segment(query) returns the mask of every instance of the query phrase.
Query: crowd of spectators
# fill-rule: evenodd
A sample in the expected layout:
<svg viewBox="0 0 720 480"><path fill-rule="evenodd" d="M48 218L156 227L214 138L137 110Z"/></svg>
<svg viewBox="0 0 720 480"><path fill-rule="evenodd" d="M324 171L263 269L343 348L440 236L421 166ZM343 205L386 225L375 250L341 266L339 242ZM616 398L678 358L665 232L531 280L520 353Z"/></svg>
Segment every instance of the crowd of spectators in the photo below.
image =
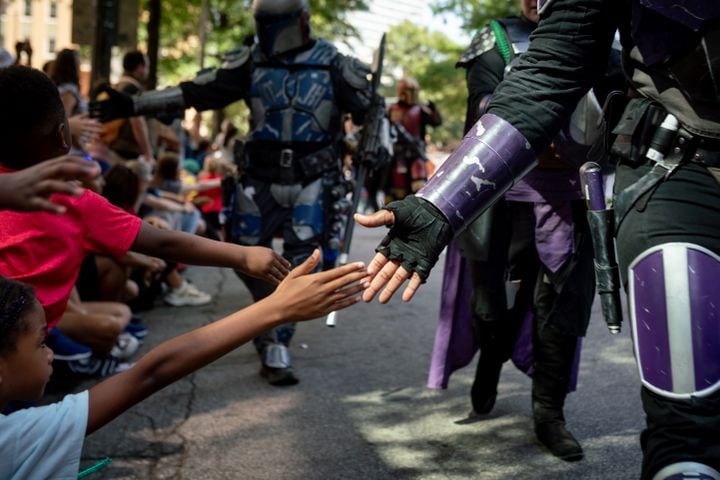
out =
<svg viewBox="0 0 720 480"><path fill-rule="evenodd" d="M103 124L88 115L89 92L83 96L80 78L80 56L76 50L63 49L42 70L56 86L66 116L69 136L69 154L97 164L103 174L83 182L82 187L104 197L112 205L154 227L222 240L224 227L221 181L224 176L233 173L232 146L237 129L227 121L215 142L192 134L181 127L180 119L170 127L154 119L139 117L121 119ZM119 255L112 249L105 253L89 252L81 259L79 272L71 288L66 307L53 323L48 342L55 352L56 376L61 386L68 380L90 376L105 376L128 369L149 330L143 323L141 313L162 303L173 307L200 306L211 302L213 298L182 277L185 264L130 250ZM149 68L147 56L139 51L130 51L123 57L123 75L112 87L133 94L143 91ZM0 266L0 274L9 274Z"/></svg>
<svg viewBox="0 0 720 480"><path fill-rule="evenodd" d="M98 129L73 131L67 115L85 116L74 109L83 103L72 77L58 82L60 58L49 69L51 75L23 66L0 67L0 141L6 147L0 163L0 479L81 478L88 472L78 472L84 438L153 393L226 354L263 332L283 324L320 317L358 302L368 274L363 264L353 263L331 271L311 274L321 262L319 249L290 273L290 263L268 248L242 246L200 237L205 228L201 213L192 201L189 175L185 174L178 153L163 152L156 163L146 156L111 161L102 177L99 163L84 146L100 141ZM161 344L134 364L128 363L148 332L135 313L141 309L132 302L154 285L161 284L156 297L175 307L210 302L212 298L182 279L179 262L231 268L279 286L273 295L227 317ZM85 391L65 395L59 402L37 406L51 377L108 377ZM219 184L212 177L196 188L211 193ZM73 145L80 157L67 155Z"/></svg>

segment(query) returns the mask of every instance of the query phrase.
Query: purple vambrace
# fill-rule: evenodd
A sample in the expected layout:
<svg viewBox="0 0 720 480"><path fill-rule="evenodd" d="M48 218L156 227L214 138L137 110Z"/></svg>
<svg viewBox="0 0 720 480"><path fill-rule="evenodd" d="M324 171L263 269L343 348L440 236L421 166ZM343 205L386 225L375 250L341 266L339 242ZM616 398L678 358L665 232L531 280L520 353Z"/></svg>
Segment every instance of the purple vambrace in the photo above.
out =
<svg viewBox="0 0 720 480"><path fill-rule="evenodd" d="M536 165L536 156L526 138L508 122L493 114L484 114L467 134L460 145L440 167L430 180L416 195L434 205L447 219L456 235L509 189L519 179Z"/></svg>

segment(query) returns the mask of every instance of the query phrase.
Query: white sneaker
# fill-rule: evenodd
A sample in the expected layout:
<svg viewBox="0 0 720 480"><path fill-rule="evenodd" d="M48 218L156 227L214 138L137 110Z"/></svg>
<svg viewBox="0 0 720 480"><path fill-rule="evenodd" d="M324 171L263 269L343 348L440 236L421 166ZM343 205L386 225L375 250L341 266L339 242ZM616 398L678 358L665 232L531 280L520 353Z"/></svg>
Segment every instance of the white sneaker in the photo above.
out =
<svg viewBox="0 0 720 480"><path fill-rule="evenodd" d="M199 290L194 286L186 281L183 281L183 283L179 288L171 290L164 298L164 301L168 304L174 306L198 306L205 305L211 302L212 298L210 295Z"/></svg>
<svg viewBox="0 0 720 480"><path fill-rule="evenodd" d="M110 353L119 360L126 360L136 353L139 348L140 344L139 340L129 333L124 332L119 335L117 339L116 344L113 348Z"/></svg>

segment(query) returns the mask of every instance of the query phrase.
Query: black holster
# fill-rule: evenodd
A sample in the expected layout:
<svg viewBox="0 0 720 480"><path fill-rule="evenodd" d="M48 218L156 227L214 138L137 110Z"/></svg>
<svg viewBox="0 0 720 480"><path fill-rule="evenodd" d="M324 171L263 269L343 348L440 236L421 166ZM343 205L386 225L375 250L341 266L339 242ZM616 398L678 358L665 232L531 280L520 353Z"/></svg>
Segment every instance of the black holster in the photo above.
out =
<svg viewBox="0 0 720 480"><path fill-rule="evenodd" d="M619 270L615 256L615 245L614 238L615 226L613 210L589 211L587 216L592 239L594 254L594 265L597 290L601 300L603 316L611 333L618 333L622 322L622 313L620 295L620 281Z"/></svg>

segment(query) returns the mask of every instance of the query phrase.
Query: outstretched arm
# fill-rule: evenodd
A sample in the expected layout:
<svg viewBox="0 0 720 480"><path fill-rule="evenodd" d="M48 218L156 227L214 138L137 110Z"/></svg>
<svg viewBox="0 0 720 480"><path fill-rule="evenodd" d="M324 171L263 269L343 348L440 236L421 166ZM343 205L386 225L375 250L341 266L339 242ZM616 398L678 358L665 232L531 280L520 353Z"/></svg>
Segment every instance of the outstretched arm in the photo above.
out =
<svg viewBox="0 0 720 480"><path fill-rule="evenodd" d="M316 250L307 261L292 271L272 295L263 300L218 321L161 344L146 355L132 368L93 387L89 392L89 415L86 433L90 434L153 393L221 357L265 331L285 322L306 320L324 316L330 312L350 306L358 301L357 294L363 289L362 281L368 276L362 263L355 263L333 270L309 275L319 262L320 254Z"/></svg>
<svg viewBox="0 0 720 480"><path fill-rule="evenodd" d="M104 88L97 101L90 102L91 117L99 118L101 122L107 122L114 119L141 116L172 115L191 107L199 111L211 109L219 109L244 97L249 90L252 65L249 56L249 49L243 48L228 56L225 62L220 68L203 71L193 80L181 83L175 87L147 92L133 96L128 95L108 87Z"/></svg>
<svg viewBox="0 0 720 480"><path fill-rule="evenodd" d="M605 69L615 27L611 3L605 0L554 0L533 35L530 48L522 57L518 66L496 90L488 112L470 130L459 147L438 170L417 195L387 206L394 215L382 219L357 217L360 223L369 226L379 223L392 224L390 232L376 250L383 257L374 262L382 268L372 270L375 275L370 290L364 295L367 301L385 286L380 301L387 301L411 275L418 274L424 281L446 244L535 165L535 154L545 149L597 75ZM409 300L418 286L412 282L403 299ZM428 237L428 227L432 224L438 224L436 235ZM411 209L418 211L418 216L410 213ZM400 211L409 213L400 216Z"/></svg>
<svg viewBox="0 0 720 480"><path fill-rule="evenodd" d="M240 270L250 275L274 284L279 284L289 271L290 263L271 249L263 247L246 247L224 242L212 240L206 238L177 231L159 229L144 222L130 250L169 260L198 265L226 267Z"/></svg>
<svg viewBox="0 0 720 480"><path fill-rule="evenodd" d="M101 173L98 164L79 157L63 156L19 171L0 175L0 209L6 209L20 211L31 211L42 210L59 214L64 213L66 207L53 203L50 199L51 195L58 193L79 196L83 191L80 185L72 179L91 179L96 177Z"/></svg>

